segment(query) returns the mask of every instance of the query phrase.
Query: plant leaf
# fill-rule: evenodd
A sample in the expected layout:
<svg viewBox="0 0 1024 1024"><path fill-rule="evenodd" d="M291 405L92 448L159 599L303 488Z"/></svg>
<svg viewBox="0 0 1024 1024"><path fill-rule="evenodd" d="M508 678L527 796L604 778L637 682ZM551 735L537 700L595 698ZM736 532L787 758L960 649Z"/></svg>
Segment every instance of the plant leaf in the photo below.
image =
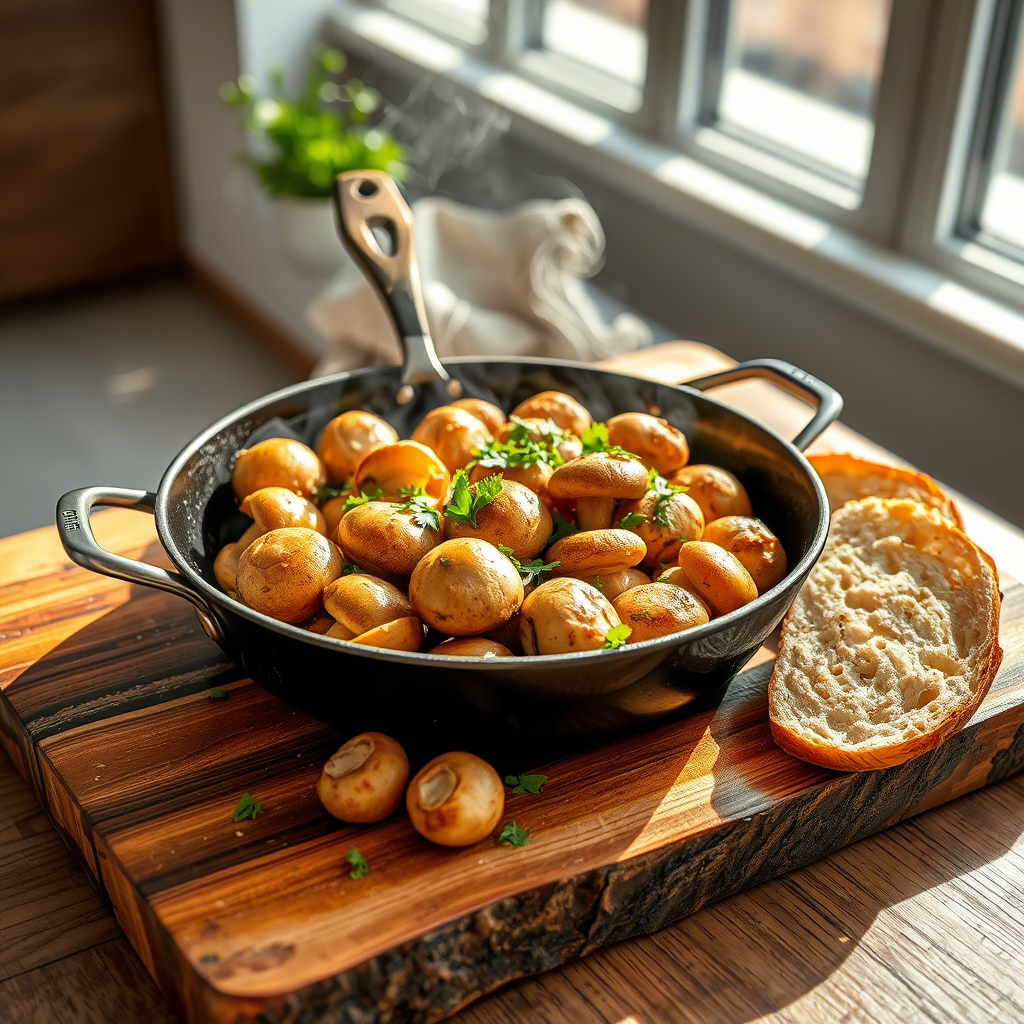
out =
<svg viewBox="0 0 1024 1024"><path fill-rule="evenodd" d="M345 857L346 861L351 865L351 869L349 873L350 878L354 880L358 880L367 874L369 870L369 865L361 853L357 848L353 847L348 850Z"/></svg>
<svg viewBox="0 0 1024 1024"><path fill-rule="evenodd" d="M602 649L616 649L624 644L631 634L633 629L624 624L611 627L606 636Z"/></svg>
<svg viewBox="0 0 1024 1024"><path fill-rule="evenodd" d="M228 695L228 691L222 687L214 687L207 690L207 695L208 699L215 700L225 699Z"/></svg>
<svg viewBox="0 0 1024 1024"><path fill-rule="evenodd" d="M250 794L244 793L240 799L232 815L232 822L238 822L247 818L255 819L262 811L262 804L254 799Z"/></svg>
<svg viewBox="0 0 1024 1024"><path fill-rule="evenodd" d="M512 821L504 826L499 837L499 842L503 845L514 847L522 847L530 842L527 832L517 826L516 822Z"/></svg>
<svg viewBox="0 0 1024 1024"><path fill-rule="evenodd" d="M645 522L644 516L636 512L630 512L614 523L615 528L631 529L639 526Z"/></svg>
<svg viewBox="0 0 1024 1024"><path fill-rule="evenodd" d="M505 783L513 787L513 795L540 795L548 777L542 774L524 774L519 776L506 776Z"/></svg>

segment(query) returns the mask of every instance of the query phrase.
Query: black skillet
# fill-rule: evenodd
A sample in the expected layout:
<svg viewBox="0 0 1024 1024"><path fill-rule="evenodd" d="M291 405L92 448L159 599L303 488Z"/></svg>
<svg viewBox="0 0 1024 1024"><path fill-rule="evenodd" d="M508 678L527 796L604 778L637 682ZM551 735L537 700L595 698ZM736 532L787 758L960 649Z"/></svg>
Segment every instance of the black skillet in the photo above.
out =
<svg viewBox="0 0 1024 1024"><path fill-rule="evenodd" d="M353 371L292 386L232 412L192 440L167 468L157 492L92 486L67 493L57 503L57 523L65 550L77 564L120 579L169 591L191 601L211 638L256 681L290 705L340 726L347 735L367 728L388 732L407 745L413 758L453 748L470 749L509 766L557 753L615 731L660 721L701 697L715 695L773 632L824 547L829 508L822 486L800 451L840 414L839 394L816 378L779 360L757 360L677 387L564 361L457 358L440 365L427 332L415 261L412 215L393 182L379 172L353 172L338 177L335 196L340 233L386 302L404 348L404 365ZM426 411L461 395L484 398L509 412L520 400L548 388L572 393L599 421L628 410L655 412L686 433L693 462L720 464L740 477L758 514L783 542L791 568L783 581L745 607L683 633L612 650L514 659L459 658L367 648L315 634L256 613L218 589L211 569L216 551L246 527L229 485L233 458L251 440L285 433L312 444L327 421L346 409L366 408L388 420L407 438ZM792 442L701 393L711 387L753 377L766 378L816 407L813 418ZM158 536L177 571L169 571L111 553L96 544L88 517L96 504L129 507L155 514Z"/></svg>

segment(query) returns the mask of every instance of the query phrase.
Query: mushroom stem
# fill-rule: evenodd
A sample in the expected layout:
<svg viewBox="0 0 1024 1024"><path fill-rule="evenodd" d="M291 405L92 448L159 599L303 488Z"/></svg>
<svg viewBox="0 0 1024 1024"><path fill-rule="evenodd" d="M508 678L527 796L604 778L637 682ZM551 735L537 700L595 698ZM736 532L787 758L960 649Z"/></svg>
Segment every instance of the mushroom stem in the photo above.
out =
<svg viewBox="0 0 1024 1024"><path fill-rule="evenodd" d="M419 781L418 789L419 805L424 810L432 810L440 806L447 801L454 791L458 781L456 775L449 766L442 764Z"/></svg>
<svg viewBox="0 0 1024 1024"><path fill-rule="evenodd" d="M576 521L580 531L588 531L606 529L611 526L615 501L614 497L578 497L577 502Z"/></svg>
<svg viewBox="0 0 1024 1024"><path fill-rule="evenodd" d="M338 778L356 771L364 765L373 752L373 747L365 740L361 740L352 745L344 747L335 754L327 763L324 770L331 778Z"/></svg>

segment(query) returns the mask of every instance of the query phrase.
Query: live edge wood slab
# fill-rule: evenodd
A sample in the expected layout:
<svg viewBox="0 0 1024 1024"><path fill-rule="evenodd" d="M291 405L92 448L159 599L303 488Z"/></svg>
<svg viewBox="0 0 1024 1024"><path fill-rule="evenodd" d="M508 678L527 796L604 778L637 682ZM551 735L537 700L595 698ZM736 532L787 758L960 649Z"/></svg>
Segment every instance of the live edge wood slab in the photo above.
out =
<svg viewBox="0 0 1024 1024"><path fill-rule="evenodd" d="M221 656L184 602L79 570L65 560L53 529L0 541L0 730L5 748L114 912L138 953L175 1008L188 1021L436 1020L506 981L544 970L628 936L650 932L704 905L807 862L913 814L1001 778L1024 766L1024 587L1004 573L1001 639L1006 655L991 692L963 732L931 754L888 771L844 776L804 764L780 752L770 740L764 701L771 651L731 683L719 704L673 724L535 769L550 776L543 795L508 797L505 818L527 829L532 842L519 850L487 842L460 852L430 847L401 817L373 827L343 827L321 811L314 792L321 764L344 736L279 704ZM100 541L130 556L161 561L149 518L114 509L95 517ZM235 824L230 815L243 791L263 801L264 814ZM357 845L372 867L368 876L353 882L344 853ZM210 687L224 687L225 699L210 699Z"/></svg>

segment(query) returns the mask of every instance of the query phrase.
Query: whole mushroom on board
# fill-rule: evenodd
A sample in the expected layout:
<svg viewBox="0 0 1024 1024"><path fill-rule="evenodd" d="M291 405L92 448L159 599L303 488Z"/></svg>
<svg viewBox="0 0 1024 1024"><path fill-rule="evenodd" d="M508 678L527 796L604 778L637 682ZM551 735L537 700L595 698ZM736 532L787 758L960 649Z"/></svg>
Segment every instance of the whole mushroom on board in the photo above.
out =
<svg viewBox="0 0 1024 1024"><path fill-rule="evenodd" d="M496 546L501 544L511 548L514 556L521 561L529 561L541 553L546 546L552 531L552 519L549 511L535 492L522 484L504 478L501 482L501 490L495 498L476 513L477 526L444 518L444 534L446 539L461 537L475 537L488 541ZM477 485L471 485L470 490L475 493Z"/></svg>
<svg viewBox="0 0 1024 1024"><path fill-rule="evenodd" d="M327 423L318 437L316 451L325 467L329 483L336 487L348 481L363 458L373 450L398 441L399 435L392 426L372 413L357 408L340 414Z"/></svg>
<svg viewBox="0 0 1024 1024"><path fill-rule="evenodd" d="M325 809L336 818L349 823L368 823L380 821L392 814L402 803L410 774L410 766L404 750L395 740L381 733L367 732L352 738L336 751L324 766L317 787L317 794Z"/></svg>
<svg viewBox="0 0 1024 1024"><path fill-rule="evenodd" d="M287 438L272 438L257 443L250 448L242 449L237 453L231 480L233 489L240 502L258 489L273 486L283 487L307 498L326 483L326 472L319 458L312 449L298 441Z"/></svg>
<svg viewBox="0 0 1024 1024"><path fill-rule="evenodd" d="M627 642L634 643L676 633L709 621L708 613L699 600L684 589L665 583L652 583L623 592L614 602L614 606L623 623L631 627L632 632Z"/></svg>
<svg viewBox="0 0 1024 1024"><path fill-rule="evenodd" d="M648 490L648 471L639 459L605 452L596 452L583 455L557 468L548 482L548 493L557 501L576 499L576 523L581 531L606 529L611 525L616 499L641 499Z"/></svg>
<svg viewBox="0 0 1024 1024"><path fill-rule="evenodd" d="M706 525L719 518L727 516L753 516L753 510L749 497L743 485L735 475L720 467L704 464L691 464L673 473L668 482L672 485L685 487L687 495L700 507Z"/></svg>
<svg viewBox="0 0 1024 1024"><path fill-rule="evenodd" d="M735 555L751 575L759 594L773 587L785 577L787 569L787 560L784 548L776 536L760 520L744 516L728 516L713 521L707 528L702 539L718 545Z"/></svg>
<svg viewBox="0 0 1024 1024"><path fill-rule="evenodd" d="M493 439L492 433L482 421L464 408L448 405L429 411L413 432L413 440L425 445L435 452L451 474L467 466L473 458L473 453Z"/></svg>
<svg viewBox="0 0 1024 1024"><path fill-rule="evenodd" d="M428 840L443 846L458 847L471 845L487 837L498 825L504 810L504 785L494 769L479 757L464 752L450 752L436 757L421 768L409 785L406 797L407 810L413 827Z"/></svg>
<svg viewBox="0 0 1024 1024"><path fill-rule="evenodd" d="M338 526L338 542L347 560L369 570L399 577L409 577L418 563L441 539L440 530L418 525L414 520L414 512L392 502L384 501L370 501L359 505L344 515Z"/></svg>
<svg viewBox="0 0 1024 1024"><path fill-rule="evenodd" d="M524 653L532 655L558 654L600 649L604 647L610 630L622 623L612 604L592 585L571 577L563 577L546 581L536 588L524 601L520 618L520 635Z"/></svg>
<svg viewBox="0 0 1024 1024"><path fill-rule="evenodd" d="M661 476L667 476L683 467L689 459L689 447L685 434L671 425L664 419L637 412L629 412L614 416L607 421L609 443L636 454L649 469L654 468Z"/></svg>
<svg viewBox="0 0 1024 1024"><path fill-rule="evenodd" d="M522 419L552 420L558 428L580 436L593 420L588 410L568 394L555 391L546 391L534 395L519 404L510 415Z"/></svg>
<svg viewBox="0 0 1024 1024"><path fill-rule="evenodd" d="M240 556L236 579L239 598L249 607L284 622L299 624L310 618L321 606L325 587L339 576L342 558L338 547L314 529L291 527L271 531L254 541Z"/></svg>

